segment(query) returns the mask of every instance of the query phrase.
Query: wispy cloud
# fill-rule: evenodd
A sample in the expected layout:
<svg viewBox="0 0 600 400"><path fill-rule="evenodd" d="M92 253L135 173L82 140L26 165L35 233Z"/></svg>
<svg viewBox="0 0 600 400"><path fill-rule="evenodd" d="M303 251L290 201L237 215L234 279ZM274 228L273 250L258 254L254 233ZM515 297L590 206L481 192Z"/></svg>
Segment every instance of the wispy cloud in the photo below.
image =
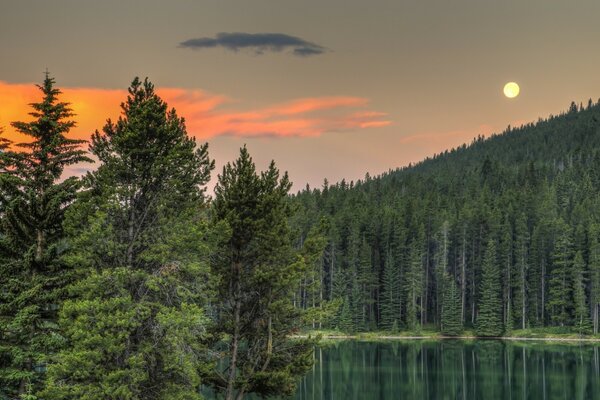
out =
<svg viewBox="0 0 600 400"><path fill-rule="evenodd" d="M287 51L296 56L305 57L323 54L328 51L325 47L294 36L280 33L250 33L234 32L230 33L222 32L213 37L206 37L190 39L180 43L179 46L183 48L196 49L201 49L221 47L231 51L237 52L242 49L248 49L259 55L263 54L268 51L273 52L278 52Z"/></svg>
<svg viewBox="0 0 600 400"><path fill-rule="evenodd" d="M346 131L390 125L391 121L387 120L385 113L366 111L368 104L368 99L357 97L341 96L329 97L304 98L253 110L235 110L231 111L217 108L210 112L188 117L188 129L201 137L209 137L223 135L242 137L315 137L328 132Z"/></svg>
<svg viewBox="0 0 600 400"><path fill-rule="evenodd" d="M317 97L296 99L259 108L245 108L242 101L234 101L228 96L197 90L178 88L157 88L158 94L185 119L189 133L202 140L224 135L239 137L314 137L330 132L351 131L385 126L391 124L385 113L370 110L368 98L344 96ZM75 113L76 128L72 131L72 138L89 139L91 133L103 126L107 118L116 119L120 113L119 105L127 96L127 91L79 87L65 87L61 99L70 103ZM21 140L9 125L12 120L29 120L30 102L39 101L40 95L39 90L32 84L12 84L0 81L0 98L4 100L0 112L0 126L5 127L7 135L16 140Z"/></svg>

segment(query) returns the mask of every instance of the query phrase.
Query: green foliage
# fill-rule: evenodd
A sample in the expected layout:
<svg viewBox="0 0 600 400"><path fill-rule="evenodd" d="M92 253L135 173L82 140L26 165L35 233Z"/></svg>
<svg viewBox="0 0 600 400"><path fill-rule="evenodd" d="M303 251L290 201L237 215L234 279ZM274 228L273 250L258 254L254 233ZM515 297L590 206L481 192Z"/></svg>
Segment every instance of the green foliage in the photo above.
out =
<svg viewBox="0 0 600 400"><path fill-rule="evenodd" d="M388 330L397 331L400 321L401 297L402 290L401 292L400 274L390 254L386 259L386 263L384 268L383 279L381 307L381 327Z"/></svg>
<svg viewBox="0 0 600 400"><path fill-rule="evenodd" d="M49 358L62 344L62 337L58 334L57 313L61 303L66 297L65 288L71 279L71 272L61 261L61 254L65 249L62 225L65 213L73 202L80 185L79 179L74 177L60 180L63 170L68 166L84 161L90 161L79 148L84 141L70 139L65 136L75 124L70 119L73 115L67 103L59 102L58 97L61 92L53 86L55 82L47 73L43 84L38 86L43 96L41 103L31 103L33 120L29 122L13 122L12 126L20 133L28 137L29 142L16 144L15 149L9 149L10 142L2 137L0 141L1 160L0 189L1 218L0 246L0 396L17 396L33 398L41 386L46 364Z"/></svg>
<svg viewBox="0 0 600 400"><path fill-rule="evenodd" d="M585 265L582 252L578 251L575 256L573 263L572 271L574 311L574 323L575 330L581 334L587 334L591 333L591 327L592 329L589 313L589 308L586 299L585 291L586 289L586 282L584 278L584 271Z"/></svg>
<svg viewBox="0 0 600 400"><path fill-rule="evenodd" d="M225 165L216 185L213 206L213 221L215 225L226 224L230 234L220 242L218 253L213 257L212 270L219 282L216 303L216 321L213 334L223 357L218 368L208 375L208 383L217 391L223 393L226 399L242 398L246 393L255 393L262 396L288 395L293 392L297 378L310 368L311 340L291 340L290 336L300 328L302 309L292 306L293 295L301 280L311 269L316 256L310 251L298 254L292 247L291 233L288 224L291 210L287 194L291 186L286 173L281 176L273 161L267 170L259 174L245 146L236 161Z"/></svg>
<svg viewBox="0 0 600 400"><path fill-rule="evenodd" d="M590 229L590 246L589 259L590 281L590 306L593 331L594 334L598 334L600 325L600 225L594 223Z"/></svg>
<svg viewBox="0 0 600 400"><path fill-rule="evenodd" d="M441 333L450 336L458 336L463 332L464 328L461 319L461 298L459 289L454 279L450 276L446 274L444 277L443 299L441 313Z"/></svg>
<svg viewBox="0 0 600 400"><path fill-rule="evenodd" d="M486 248L482 269L482 279L480 288L481 294L480 306L475 328L478 336L496 337L502 335L504 328L502 321L502 308L501 297L500 274L497 262L496 244L494 240L490 240Z"/></svg>
<svg viewBox="0 0 600 400"><path fill-rule="evenodd" d="M337 326L342 311L350 314L354 331L391 329L390 294L396 289L391 282L399 280L401 287L397 310L398 327L415 329L420 324L441 326L444 278L445 272L455 277L461 300L461 319L467 328L474 327L481 305L482 266L486 245L491 238L498 240L498 261L501 307L499 313L506 330L559 325L574 327L577 312L574 306L575 284L571 267L576 251L582 251L585 305L594 330L598 332L600 307L600 251L597 226L600 222L600 104L596 103L530 124L515 128L509 127L503 133L486 139L479 137L469 144L444 152L417 164L390 171L374 178L369 176L355 182L324 183L322 188L307 188L294 195L293 201L300 211L293 219L294 233L302 238L324 216L330 223L325 260L322 264L322 287L325 301L338 298L344 299L349 311L342 307L331 327Z"/></svg>
<svg viewBox="0 0 600 400"><path fill-rule="evenodd" d="M184 123L155 93L151 83L136 78L129 89L129 95L122 107L123 114L115 124L109 120L101 133L94 133L90 149L100 162L99 168L86 177L88 187L71 211L67 224L72 246L64 258L78 271L80 278L70 288L73 298L65 303L60 320L68 345L49 368L49 380L44 396L48 398L75 399L199 399L200 376L208 366L206 356L207 319L202 308L208 297L208 255L212 252L203 202L204 187L214 164L208 159L206 145L197 148L193 139L187 136Z"/></svg>
<svg viewBox="0 0 600 400"><path fill-rule="evenodd" d="M549 290L550 299L546 305L551 313L553 324L563 326L567 325L570 321L570 310L573 300L572 294L573 289L571 269L573 264L573 252L572 233L570 227L563 221L559 221L557 225L557 238L554 245L552 269L550 273Z"/></svg>

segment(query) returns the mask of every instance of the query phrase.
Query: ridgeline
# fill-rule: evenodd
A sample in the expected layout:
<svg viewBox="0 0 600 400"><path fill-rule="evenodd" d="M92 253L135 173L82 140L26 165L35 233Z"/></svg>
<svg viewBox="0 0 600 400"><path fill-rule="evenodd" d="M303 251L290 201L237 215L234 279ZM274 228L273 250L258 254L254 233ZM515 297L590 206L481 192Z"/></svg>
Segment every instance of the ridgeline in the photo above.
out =
<svg viewBox="0 0 600 400"><path fill-rule="evenodd" d="M424 160L420 163L354 182L325 183L321 189L307 188L292 197L299 210L293 221L299 246L318 231L324 232L327 240L323 257L314 263L312 273L306 276L295 296L296 307L338 306L332 318L312 321L314 328L329 328L345 332L438 330L447 335L460 335L466 328L481 336L510 335L513 330L537 328L556 333L597 334L599 327L600 295L600 104L590 101L587 106L572 104L567 112L516 128L509 127L502 133L486 139L478 137L473 142Z"/></svg>

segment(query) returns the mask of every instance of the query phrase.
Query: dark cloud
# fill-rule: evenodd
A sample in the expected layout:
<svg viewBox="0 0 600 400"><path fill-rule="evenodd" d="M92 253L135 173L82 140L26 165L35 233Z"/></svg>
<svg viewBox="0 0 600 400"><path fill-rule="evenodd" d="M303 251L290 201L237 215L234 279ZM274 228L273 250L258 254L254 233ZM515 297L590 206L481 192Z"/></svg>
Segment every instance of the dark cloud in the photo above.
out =
<svg viewBox="0 0 600 400"><path fill-rule="evenodd" d="M328 50L324 47L297 37L279 33L259 33L255 34L245 33L229 33L223 32L218 34L213 38L209 37L190 39L180 43L180 47L194 49L199 49L221 47L233 51L237 51L241 49L251 49L257 54L262 54L266 51L279 52L287 50L291 50L291 54L304 57L322 54Z"/></svg>

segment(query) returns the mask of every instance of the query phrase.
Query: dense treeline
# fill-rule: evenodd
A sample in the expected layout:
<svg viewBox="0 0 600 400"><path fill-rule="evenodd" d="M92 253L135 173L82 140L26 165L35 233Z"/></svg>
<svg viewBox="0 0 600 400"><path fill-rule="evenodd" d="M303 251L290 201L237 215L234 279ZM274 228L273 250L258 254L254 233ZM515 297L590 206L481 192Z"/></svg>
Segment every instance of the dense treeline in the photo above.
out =
<svg viewBox="0 0 600 400"><path fill-rule="evenodd" d="M481 336L494 336L529 327L551 327L583 333L598 333L600 305L600 103L590 103L586 107L573 104L567 112L484 139L480 136L470 144L445 152L418 164L354 182L325 183L321 189L307 188L294 196L299 211L294 220L299 245L313 227L323 220L329 227L324 255L295 294L298 307L318 305L327 301L341 302L337 315L323 326L349 331L416 329L432 325L448 334L457 334L466 328L473 328Z"/></svg>
<svg viewBox="0 0 600 400"><path fill-rule="evenodd" d="M218 178L213 202L204 194L214 166L206 144L200 146L186 132L184 120L157 95L150 81L134 79L117 121L108 120L103 129L93 134L87 155L82 142L66 136L75 123L69 105L59 101L60 91L54 87L54 80L47 75L40 88L43 100L32 104L31 122L14 122L12 126L27 138L22 145L0 137L0 399L179 400L200 399L200 387L210 388L228 400L241 400L251 392L262 396L291 394L299 376L311 367L313 339L289 339L301 326L306 311L293 307L292 296L301 278L323 249L324 240L310 239L300 250L293 247L288 220L292 211L288 194L291 183L272 163L266 171L258 173L248 151L242 147L238 161L226 165ZM95 159L97 167L82 178L62 176L67 166Z"/></svg>

